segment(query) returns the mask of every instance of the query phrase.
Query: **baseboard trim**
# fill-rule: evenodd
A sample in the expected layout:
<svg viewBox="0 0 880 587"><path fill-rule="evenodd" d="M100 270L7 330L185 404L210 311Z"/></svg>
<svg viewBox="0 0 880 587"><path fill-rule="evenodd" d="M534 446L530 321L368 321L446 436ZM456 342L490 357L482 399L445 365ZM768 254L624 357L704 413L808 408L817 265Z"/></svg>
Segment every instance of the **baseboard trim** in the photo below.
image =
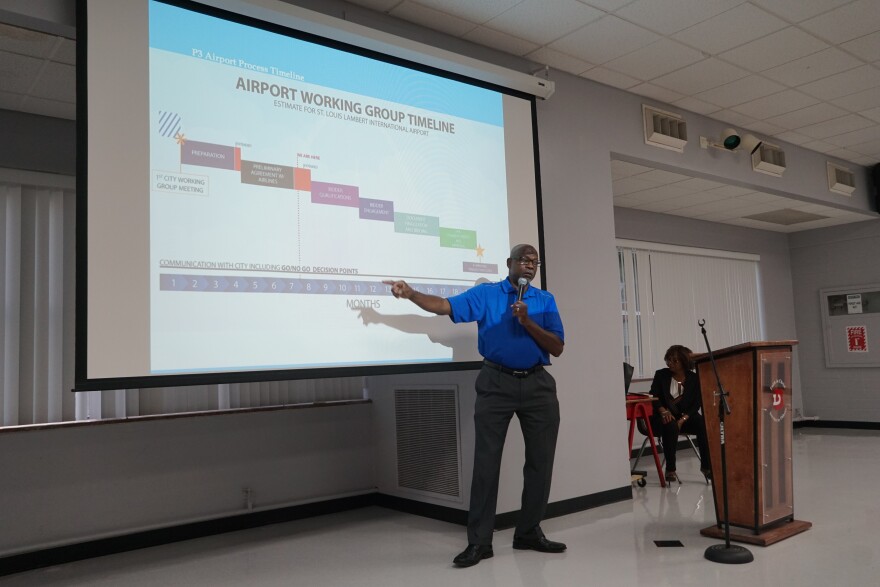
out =
<svg viewBox="0 0 880 587"><path fill-rule="evenodd" d="M0 558L0 576L98 557L187 540L333 513L374 505L375 494L360 495L239 515L163 528L34 551Z"/></svg>
<svg viewBox="0 0 880 587"><path fill-rule="evenodd" d="M398 511L454 524L461 525L466 525L468 512L466 510L462 510L450 507L427 503L405 498L385 494L377 493L375 496L375 504L379 506Z"/></svg>
<svg viewBox="0 0 880 587"><path fill-rule="evenodd" d="M632 500L632 484L622 487L575 498L549 503L545 515L545 519L563 516L618 502ZM519 510L496 515L495 529L504 529L514 527L519 514Z"/></svg>
<svg viewBox="0 0 880 587"><path fill-rule="evenodd" d="M376 504L391 509L464 526L467 524L468 511L433 504L429 504L409 499L381 494L377 494ZM549 503L546 510L545 518L558 517L618 502L632 499L632 485L570 499ZM519 510L497 514L495 521L495 529L500 530L514 527L519 514Z"/></svg>
<svg viewBox="0 0 880 587"><path fill-rule="evenodd" d="M848 421L803 420L793 422L793 428L835 428L844 429L867 430L880 430L880 422Z"/></svg>
<svg viewBox="0 0 880 587"><path fill-rule="evenodd" d="M366 507L377 506L464 526L467 524L467 511L379 493L367 494L233 516L212 520L192 523L35 551L0 558L0 577L36 569L203 537ZM631 485L548 504L546 518L557 517L609 504L632 499ZM496 515L496 530L514 527L519 511Z"/></svg>

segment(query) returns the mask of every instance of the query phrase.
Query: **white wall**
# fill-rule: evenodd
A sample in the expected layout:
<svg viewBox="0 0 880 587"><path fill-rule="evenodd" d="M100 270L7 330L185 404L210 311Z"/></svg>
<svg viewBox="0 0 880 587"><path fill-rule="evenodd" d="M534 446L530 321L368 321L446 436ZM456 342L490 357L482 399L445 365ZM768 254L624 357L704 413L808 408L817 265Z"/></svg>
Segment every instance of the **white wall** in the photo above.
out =
<svg viewBox="0 0 880 587"><path fill-rule="evenodd" d="M0 470L2 474L2 531L0 535L0 556L154 528L245 513L244 487L252 488L255 508L268 509L374 491L372 441L369 403L343 406L265 411L36 429L8 429L0 432Z"/></svg>
<svg viewBox="0 0 880 587"><path fill-rule="evenodd" d="M805 415L823 420L841 421L880 422L880 368L830 368L825 366L824 337L819 291L826 288L866 285L880 283L880 263L877 258L880 247L880 220L859 223L791 235L791 252L795 310L801 343L800 349ZM868 330L869 349L880 345L880 333Z"/></svg>

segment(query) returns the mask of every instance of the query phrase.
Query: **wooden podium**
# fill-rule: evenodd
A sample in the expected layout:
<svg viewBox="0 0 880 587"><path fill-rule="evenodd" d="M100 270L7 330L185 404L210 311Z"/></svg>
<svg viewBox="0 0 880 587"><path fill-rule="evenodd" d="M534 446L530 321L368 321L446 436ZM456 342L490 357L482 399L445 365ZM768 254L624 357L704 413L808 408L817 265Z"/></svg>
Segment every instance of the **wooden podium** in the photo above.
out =
<svg viewBox="0 0 880 587"><path fill-rule="evenodd" d="M807 530L812 523L794 520L793 504L791 372L791 350L796 341L747 342L713 352L721 383L728 394L728 403L732 413L725 415L725 430L730 540L765 546ZM701 387L703 411L712 465L714 498L717 524L701 530L701 535L723 538L723 488L722 484L718 386L708 354L695 356Z"/></svg>

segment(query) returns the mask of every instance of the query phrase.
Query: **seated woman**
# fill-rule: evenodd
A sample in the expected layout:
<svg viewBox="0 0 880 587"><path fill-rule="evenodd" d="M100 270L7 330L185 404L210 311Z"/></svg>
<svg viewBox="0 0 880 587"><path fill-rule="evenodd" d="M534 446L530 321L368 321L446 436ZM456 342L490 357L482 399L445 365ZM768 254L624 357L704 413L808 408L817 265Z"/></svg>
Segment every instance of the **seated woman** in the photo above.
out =
<svg viewBox="0 0 880 587"><path fill-rule="evenodd" d="M667 367L656 371L652 384L650 394L659 399L651 422L654 433L661 437L666 460L666 469L665 476L667 481L678 481L676 470L676 450L679 433L696 435L701 459L700 468L706 479L710 478L709 454L703 419L699 411L701 407L701 394L699 378L692 370L691 350L681 345L672 345L666 352L664 357Z"/></svg>

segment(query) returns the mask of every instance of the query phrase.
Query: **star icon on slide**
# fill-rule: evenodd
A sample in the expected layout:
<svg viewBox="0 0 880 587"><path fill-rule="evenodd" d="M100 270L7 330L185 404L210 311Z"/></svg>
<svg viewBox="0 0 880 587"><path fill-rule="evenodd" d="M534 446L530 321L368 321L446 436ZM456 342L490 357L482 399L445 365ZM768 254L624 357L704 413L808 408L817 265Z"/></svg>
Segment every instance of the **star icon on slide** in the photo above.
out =
<svg viewBox="0 0 880 587"><path fill-rule="evenodd" d="M182 145L184 145L186 141L186 136L182 133L179 132L174 135L175 141L176 139L177 144Z"/></svg>
<svg viewBox="0 0 880 587"><path fill-rule="evenodd" d="M485 251L479 244L476 249L476 253L478 258L482 261Z"/></svg>

